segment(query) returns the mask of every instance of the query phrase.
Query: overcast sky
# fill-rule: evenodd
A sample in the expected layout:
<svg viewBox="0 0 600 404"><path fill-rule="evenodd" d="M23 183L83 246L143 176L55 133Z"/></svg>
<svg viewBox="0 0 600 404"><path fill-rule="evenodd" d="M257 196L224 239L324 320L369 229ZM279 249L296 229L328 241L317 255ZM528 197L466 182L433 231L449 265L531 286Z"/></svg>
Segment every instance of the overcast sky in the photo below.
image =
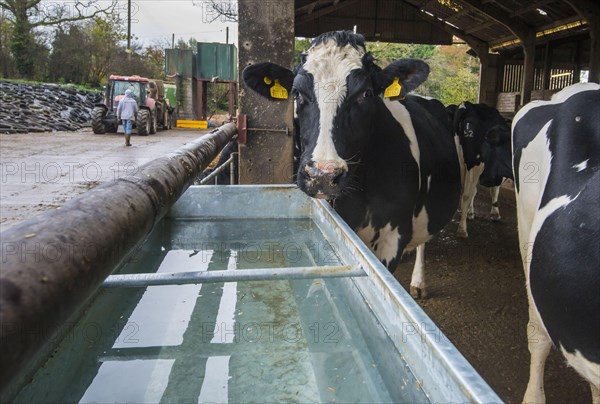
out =
<svg viewBox="0 0 600 404"><path fill-rule="evenodd" d="M209 19L212 19L211 11L207 10L208 2L185 0L132 0L132 35L136 36L142 42L148 45L164 39L171 41L172 34L175 34L175 41L182 37L186 41L190 38L194 38L199 42L220 42L225 43L226 35L226 27L230 27L229 42L237 44L237 23L224 23L219 20L209 23ZM125 11L127 6L127 0L120 0L120 7Z"/></svg>

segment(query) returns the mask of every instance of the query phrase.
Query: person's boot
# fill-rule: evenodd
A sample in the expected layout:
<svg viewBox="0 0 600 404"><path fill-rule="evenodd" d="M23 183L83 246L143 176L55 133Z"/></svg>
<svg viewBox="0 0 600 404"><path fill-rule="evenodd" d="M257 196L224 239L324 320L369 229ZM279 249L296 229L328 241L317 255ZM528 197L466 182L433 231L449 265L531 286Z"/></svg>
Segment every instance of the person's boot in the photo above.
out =
<svg viewBox="0 0 600 404"><path fill-rule="evenodd" d="M126 134L125 137L126 142L125 145L127 146L131 146L130 139L131 135L130 134Z"/></svg>

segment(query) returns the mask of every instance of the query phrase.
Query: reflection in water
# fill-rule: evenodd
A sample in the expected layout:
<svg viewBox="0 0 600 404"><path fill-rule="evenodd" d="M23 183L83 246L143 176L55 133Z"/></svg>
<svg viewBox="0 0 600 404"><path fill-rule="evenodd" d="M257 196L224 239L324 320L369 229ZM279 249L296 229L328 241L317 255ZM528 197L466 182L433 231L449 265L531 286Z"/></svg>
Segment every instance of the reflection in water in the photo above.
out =
<svg viewBox="0 0 600 404"><path fill-rule="evenodd" d="M168 377L175 360L132 360L130 361L109 361L102 363L95 378L81 399L79 403L127 403L131 402L140 403L158 403L167 387Z"/></svg>
<svg viewBox="0 0 600 404"><path fill-rule="evenodd" d="M355 317L347 296L355 291L348 279L314 279L286 281L273 279L268 281L209 283L203 285L151 286L144 290L124 289L107 290L98 296L90 311L79 320L78 326L98 323L105 331L97 341L77 340L63 342L52 359L36 373L32 381L18 396L16 402L146 403L203 402L427 402L421 390L412 387L418 385L381 326L366 327L364 319ZM334 249L310 219L295 220L167 221L163 226L166 231L145 244L144 249L154 254L154 262L148 254L131 259L123 269L125 273L142 273L158 267L158 272L214 271L342 264ZM374 341L387 358L373 357L367 341Z"/></svg>

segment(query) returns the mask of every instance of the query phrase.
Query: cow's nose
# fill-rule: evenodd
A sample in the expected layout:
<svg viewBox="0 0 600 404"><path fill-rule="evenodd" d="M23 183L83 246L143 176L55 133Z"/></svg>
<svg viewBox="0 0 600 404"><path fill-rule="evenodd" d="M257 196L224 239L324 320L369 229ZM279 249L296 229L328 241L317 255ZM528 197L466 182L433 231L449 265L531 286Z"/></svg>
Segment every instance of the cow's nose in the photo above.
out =
<svg viewBox="0 0 600 404"><path fill-rule="evenodd" d="M344 168L331 163L314 162L314 164L305 166L305 171L311 179L320 183L323 185L327 185L329 186L334 185L344 172Z"/></svg>

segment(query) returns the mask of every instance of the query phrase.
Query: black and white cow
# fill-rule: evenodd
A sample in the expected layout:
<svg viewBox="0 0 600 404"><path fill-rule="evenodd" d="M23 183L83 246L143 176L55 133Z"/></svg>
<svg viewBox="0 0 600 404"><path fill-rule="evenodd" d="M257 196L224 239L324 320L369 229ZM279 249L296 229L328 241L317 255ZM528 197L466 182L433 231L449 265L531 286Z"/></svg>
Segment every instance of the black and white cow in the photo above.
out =
<svg viewBox="0 0 600 404"><path fill-rule="evenodd" d="M541 402L545 400L543 385L544 364L552 343L560 349L570 365L590 383L595 404L600 400L600 85L592 83L581 83L566 88L554 95L550 101L537 101L527 104L515 117L513 123L513 167L515 176L519 240L525 273L529 304L529 324L530 378L523 402Z"/></svg>
<svg viewBox="0 0 600 404"><path fill-rule="evenodd" d="M504 178L513 178L511 164L510 128L499 112L495 108L482 104L473 104L467 101L457 106L449 106L447 110L452 119L454 132L457 137L463 189L460 203L461 215L457 232L458 237L468 238L467 219L474 219L473 203L477 190L478 183L489 188L492 201L490 217L493 222L501 219L498 207L499 186Z"/></svg>
<svg viewBox="0 0 600 404"><path fill-rule="evenodd" d="M324 34L314 39L301 65L293 71L271 63L260 63L249 66L242 72L245 85L266 97L271 97L274 85L280 95L282 86L295 96L302 152L296 182L304 192L313 197L332 199L336 210L390 271L394 271L404 251L418 249L411 284L411 293L416 297L426 296L423 262L424 244L450 221L457 207L460 190L460 170L446 111L440 102L407 94L427 78L430 67L422 61L411 59L397 60L382 70L365 50L364 38L351 32L339 31ZM401 86L400 94L394 100L383 96L386 89L399 89L396 84Z"/></svg>

